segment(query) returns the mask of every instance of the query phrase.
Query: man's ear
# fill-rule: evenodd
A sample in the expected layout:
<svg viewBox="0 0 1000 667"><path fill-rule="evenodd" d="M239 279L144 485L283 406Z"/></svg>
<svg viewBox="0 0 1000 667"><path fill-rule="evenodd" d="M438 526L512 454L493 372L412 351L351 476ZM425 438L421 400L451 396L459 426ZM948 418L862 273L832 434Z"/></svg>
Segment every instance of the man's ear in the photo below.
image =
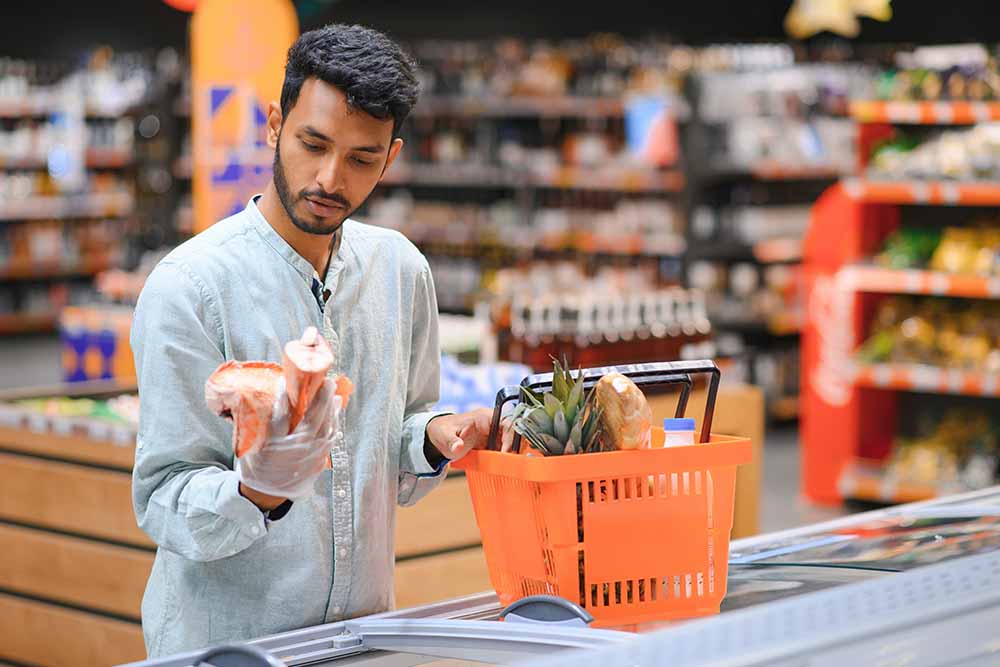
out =
<svg viewBox="0 0 1000 667"><path fill-rule="evenodd" d="M271 102L268 107L267 128L267 143L272 149L276 148L282 125L283 119L281 108L279 102Z"/></svg>
<svg viewBox="0 0 1000 667"><path fill-rule="evenodd" d="M383 177L399 154L404 144L403 139L398 137L393 140L389 150L387 160L384 168L382 174Z"/></svg>

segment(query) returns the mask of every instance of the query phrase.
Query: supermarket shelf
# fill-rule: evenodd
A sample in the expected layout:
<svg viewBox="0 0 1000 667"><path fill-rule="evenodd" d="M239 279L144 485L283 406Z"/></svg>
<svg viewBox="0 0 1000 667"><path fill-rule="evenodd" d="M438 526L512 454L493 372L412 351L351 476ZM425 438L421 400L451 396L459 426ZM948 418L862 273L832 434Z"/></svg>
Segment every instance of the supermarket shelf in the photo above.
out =
<svg viewBox="0 0 1000 667"><path fill-rule="evenodd" d="M770 402L768 406L768 412L771 418L780 421L788 421L798 419L800 412L800 406L799 397L795 396L787 396Z"/></svg>
<svg viewBox="0 0 1000 667"><path fill-rule="evenodd" d="M852 117L861 122L878 123L957 125L1000 120L1000 102L965 102L957 101L933 102L923 101L903 102L858 100L850 103L849 112Z"/></svg>
<svg viewBox="0 0 1000 667"><path fill-rule="evenodd" d="M898 181L885 181L850 178L842 181L847 192L851 197L870 203L951 205L966 206L1000 206L1000 182L988 181L974 181L970 182L910 180Z"/></svg>
<svg viewBox="0 0 1000 667"><path fill-rule="evenodd" d="M905 364L883 363L881 364L856 364L847 370L856 386L923 393L996 397L1000 396L1000 373L981 372L973 370L952 369L920 364Z"/></svg>
<svg viewBox="0 0 1000 667"><path fill-rule="evenodd" d="M31 314L25 313L0 314L0 335L9 335L31 333L51 332L56 330L58 321L58 314L54 312L46 313Z"/></svg>
<svg viewBox="0 0 1000 667"><path fill-rule="evenodd" d="M397 165L382 179L385 185L397 185L449 187L515 188L526 187L637 192L680 192L684 186L683 173L675 170L660 171L645 169L593 169L565 167L545 173L534 173L489 165Z"/></svg>
<svg viewBox="0 0 1000 667"><path fill-rule="evenodd" d="M134 457L134 437L130 434L127 442L115 442L107 435L112 432L112 428L104 425L103 430L108 432L95 438L75 432L78 429L69 429L64 433L53 432L47 429L20 428L7 425L0 425L0 451L8 451L25 454L39 455L52 458L76 462L93 463L117 468L128 471L132 468ZM91 425L98 426L96 421Z"/></svg>
<svg viewBox="0 0 1000 667"><path fill-rule="evenodd" d="M717 165L704 175L711 179L724 180L736 179L741 180L748 179L765 182L838 180L846 175L844 170L828 165L817 165L793 164L768 161L763 161L752 165L732 164L723 164Z"/></svg>
<svg viewBox="0 0 1000 667"><path fill-rule="evenodd" d="M827 180L835 180L841 178L844 174L843 170L828 166L816 166L783 164L779 163L763 162L752 167L750 171L754 178L765 181Z"/></svg>
<svg viewBox="0 0 1000 667"><path fill-rule="evenodd" d="M710 313L709 318L714 327L721 330L751 333L765 333L779 337L797 336L802 330L802 315L790 313L784 313L765 319L744 319L721 317L713 317Z"/></svg>
<svg viewBox="0 0 1000 667"><path fill-rule="evenodd" d="M106 254L96 255L82 258L79 262L72 264L66 264L60 261L39 262L35 261L12 261L0 266L0 281L8 281L83 276L91 276L108 269L113 265L113 258Z"/></svg>
<svg viewBox="0 0 1000 667"><path fill-rule="evenodd" d="M88 149L86 156L86 166L90 168L104 168L109 169L126 167L132 164L134 160L134 156L131 150L109 149ZM45 156L32 156L25 158L18 158L0 159L0 168L7 169L45 169L49 165Z"/></svg>
<svg viewBox="0 0 1000 667"><path fill-rule="evenodd" d="M980 299L1000 298L1000 278L952 274L925 270L900 270L888 269L875 266L856 265L846 267L841 270L841 277L845 285L857 291L866 292L896 294L918 294Z"/></svg>
<svg viewBox="0 0 1000 667"><path fill-rule="evenodd" d="M134 162L134 154L132 150L122 149L95 148L86 150L85 165L89 168L121 168L129 166ZM0 158L0 168L9 169L44 169L48 167L48 159L44 154L21 158Z"/></svg>
<svg viewBox="0 0 1000 667"><path fill-rule="evenodd" d="M492 117L496 118L513 117L621 117L624 113L625 105L621 97L594 97L572 96L544 97L497 97L443 96L439 95L422 98L414 110L414 115L426 117L450 114L477 117Z"/></svg>
<svg viewBox="0 0 1000 667"><path fill-rule="evenodd" d="M88 167L97 168L121 168L126 167L132 164L134 160L134 155L133 151L124 149L88 149L86 155L86 163Z"/></svg>
<svg viewBox="0 0 1000 667"><path fill-rule="evenodd" d="M22 99L14 100L6 99L0 102L0 118L17 119L27 119L43 117L63 111L60 105L51 100L38 100L26 101ZM99 119L112 119L124 117L131 111L130 109L112 110L96 108L88 108L85 112L86 118Z"/></svg>
<svg viewBox="0 0 1000 667"><path fill-rule="evenodd" d="M838 487L842 496L847 499L869 502L892 504L900 504L934 499L941 494L938 488L931 484L899 481L887 475L881 462L864 459L854 459L847 464L842 471L838 480Z"/></svg>
<svg viewBox="0 0 1000 667"><path fill-rule="evenodd" d="M129 213L133 205L133 197L128 193L110 193L73 196L39 196L16 200L9 200L0 204L0 221L59 218L120 217Z"/></svg>
<svg viewBox="0 0 1000 667"><path fill-rule="evenodd" d="M779 238L755 243L752 249L753 255L760 263L790 263L801 262L803 255L803 240L799 238Z"/></svg>
<svg viewBox="0 0 1000 667"><path fill-rule="evenodd" d="M697 260L732 262L744 262L755 261L762 264L781 264L800 263L802 259L802 239L782 238L753 243L725 240L718 241L706 240L699 240L691 244L688 250L688 259Z"/></svg>

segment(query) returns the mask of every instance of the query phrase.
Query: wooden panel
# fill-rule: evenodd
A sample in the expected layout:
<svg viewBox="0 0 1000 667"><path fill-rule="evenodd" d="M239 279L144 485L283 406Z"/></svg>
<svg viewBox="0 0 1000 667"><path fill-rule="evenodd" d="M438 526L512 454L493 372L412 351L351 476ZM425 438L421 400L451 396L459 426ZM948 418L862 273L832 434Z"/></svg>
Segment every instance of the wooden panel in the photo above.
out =
<svg viewBox="0 0 1000 667"><path fill-rule="evenodd" d="M397 517L396 556L411 556L425 553L478 545L481 541L480 533L476 522L466 479L462 476L447 478L440 486L412 507L399 509Z"/></svg>
<svg viewBox="0 0 1000 667"><path fill-rule="evenodd" d="M118 468L129 472L132 468L134 459L134 444L123 446L107 442L97 441L78 436L65 436L52 433L38 433L25 429L17 429L6 427L0 427L0 449L11 451L42 455L72 461L91 463Z"/></svg>
<svg viewBox="0 0 1000 667"><path fill-rule="evenodd" d="M12 591L139 619L142 595L153 563L153 553L11 526L0 525L0 587Z"/></svg>
<svg viewBox="0 0 1000 667"><path fill-rule="evenodd" d="M89 536L100 537L143 546L152 546L151 541L136 525L131 502L130 477L128 473L93 469L73 464L53 462L0 452L0 518L36 526L50 527Z"/></svg>
<svg viewBox="0 0 1000 667"><path fill-rule="evenodd" d="M421 605L446 599L492 590L482 549L473 548L437 555L407 560L397 564L395 575L395 591L397 609Z"/></svg>
<svg viewBox="0 0 1000 667"><path fill-rule="evenodd" d="M717 434L747 437L752 441L754 454L751 463L739 466L737 477L736 502L732 535L736 538L754 535L759 532L760 492L765 419L763 394L759 388L740 384L724 384L720 387L714 415L712 431ZM673 416L676 403L676 395L650 397L655 423L662 425L662 418ZM696 389L691 395L686 412L687 416L696 418L700 427L705 405L705 391Z"/></svg>
<svg viewBox="0 0 1000 667"><path fill-rule="evenodd" d="M48 667L106 667L144 659L146 654L140 625L0 594L0 658Z"/></svg>

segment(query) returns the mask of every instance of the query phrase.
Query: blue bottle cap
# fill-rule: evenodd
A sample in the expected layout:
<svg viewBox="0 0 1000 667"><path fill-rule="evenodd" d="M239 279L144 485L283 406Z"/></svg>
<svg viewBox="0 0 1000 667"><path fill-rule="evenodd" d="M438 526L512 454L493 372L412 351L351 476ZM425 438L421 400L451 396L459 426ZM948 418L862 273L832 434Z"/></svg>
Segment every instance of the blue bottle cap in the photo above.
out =
<svg viewBox="0 0 1000 667"><path fill-rule="evenodd" d="M684 431L686 430L695 431L695 419L691 418L665 418L663 425L664 431Z"/></svg>

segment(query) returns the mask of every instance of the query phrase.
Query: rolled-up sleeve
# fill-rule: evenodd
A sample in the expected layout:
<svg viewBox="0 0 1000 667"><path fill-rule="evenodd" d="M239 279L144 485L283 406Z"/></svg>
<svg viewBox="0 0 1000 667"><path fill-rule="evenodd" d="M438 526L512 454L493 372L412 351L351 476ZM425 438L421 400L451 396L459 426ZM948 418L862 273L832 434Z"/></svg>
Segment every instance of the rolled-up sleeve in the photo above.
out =
<svg viewBox="0 0 1000 667"><path fill-rule="evenodd" d="M413 304L413 327L412 331L406 407L404 416L400 457L400 473L398 501L401 506L412 505L438 485L447 473L447 465L435 470L426 459L424 446L427 424L431 419L449 413L430 410L439 401L440 381L440 352L438 332L438 314L436 296L429 267L424 261L415 286Z"/></svg>
<svg viewBox="0 0 1000 667"><path fill-rule="evenodd" d="M140 403L140 419L132 486L134 508L138 524L158 546L196 561L211 561L237 554L265 534L267 527L259 509L239 493L239 479L232 467L231 425L210 411L204 401L204 382L224 359L219 314L204 284L183 264L161 263L148 278L137 304L130 339L135 359Z"/></svg>

